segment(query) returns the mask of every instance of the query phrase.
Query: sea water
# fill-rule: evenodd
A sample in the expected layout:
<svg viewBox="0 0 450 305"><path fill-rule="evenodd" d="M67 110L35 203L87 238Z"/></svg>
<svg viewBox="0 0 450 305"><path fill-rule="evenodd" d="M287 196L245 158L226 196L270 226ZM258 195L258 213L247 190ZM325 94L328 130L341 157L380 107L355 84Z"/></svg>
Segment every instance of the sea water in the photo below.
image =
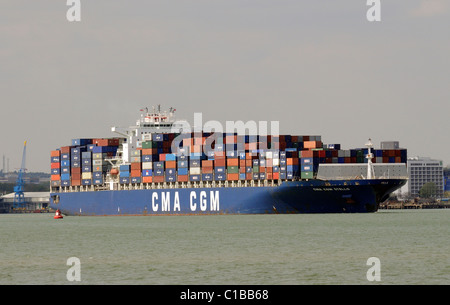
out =
<svg viewBox="0 0 450 305"><path fill-rule="evenodd" d="M61 220L54 220L52 214L0 214L0 284L177 284L258 285L341 284L450 284L450 210L384 210L375 213L365 214L240 215L189 216L66 216ZM71 271L75 266L69 258L78 258L77 270ZM373 266L368 259L375 257L379 263ZM70 278L74 271L79 278ZM379 281L372 279L375 271Z"/></svg>

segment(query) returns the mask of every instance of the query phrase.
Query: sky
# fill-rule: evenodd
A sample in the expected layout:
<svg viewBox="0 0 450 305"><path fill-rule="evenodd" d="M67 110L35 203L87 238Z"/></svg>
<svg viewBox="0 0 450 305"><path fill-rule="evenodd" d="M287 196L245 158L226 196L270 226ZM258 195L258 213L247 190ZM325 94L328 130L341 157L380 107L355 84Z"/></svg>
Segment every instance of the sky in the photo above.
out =
<svg viewBox="0 0 450 305"><path fill-rule="evenodd" d="M23 142L27 141L26 167L28 171L50 172L50 151L71 144L71 139L82 138L113 137L111 126L129 126L134 124L142 108L160 104L165 108L174 107L178 118L193 122L194 112L202 112L203 120L232 121L280 121L280 134L321 135L325 144L340 144L345 149L363 147L369 137L379 149L381 141L399 141L401 148L407 148L409 157L422 156L440 160L450 166L450 0L381 0L380 21L369 22L366 15L371 6L363 0L104 0L81 0L80 21L69 22L66 15L71 6L63 0L1 0L0 5L0 154L10 160L10 170L18 169L21 163Z"/></svg>

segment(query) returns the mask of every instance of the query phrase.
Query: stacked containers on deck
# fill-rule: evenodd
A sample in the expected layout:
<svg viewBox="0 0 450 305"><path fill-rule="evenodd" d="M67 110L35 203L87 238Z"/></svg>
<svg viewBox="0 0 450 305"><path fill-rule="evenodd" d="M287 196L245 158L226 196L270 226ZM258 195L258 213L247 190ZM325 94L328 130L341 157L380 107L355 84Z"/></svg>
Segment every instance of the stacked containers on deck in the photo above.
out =
<svg viewBox="0 0 450 305"><path fill-rule="evenodd" d="M177 154L171 150L172 142L179 134L152 134L151 140L140 143L141 147L131 152L130 164L119 166L119 181L123 184L134 183L206 181L271 180L300 178L305 179L314 179L320 163L366 163L367 148L342 150L339 144L323 144L320 136L301 136L289 135L271 136L237 135L236 133L216 134L213 140L210 133L198 133L184 134ZM77 139L72 141L72 145L51 152L52 186L67 185L103 185L105 175L111 167L105 159L114 156L120 143L119 139ZM406 149L374 149L372 163L406 163Z"/></svg>
<svg viewBox="0 0 450 305"><path fill-rule="evenodd" d="M177 162L176 155L174 154L166 153L168 154L164 154L165 166L165 181L168 182L176 182L177 180Z"/></svg>
<svg viewBox="0 0 450 305"><path fill-rule="evenodd" d="M61 186L61 170L60 157L61 151L59 150L54 150L52 151L51 152L51 186L56 187Z"/></svg>
<svg viewBox="0 0 450 305"><path fill-rule="evenodd" d="M79 186L81 185L82 175L81 171L82 167L82 152L86 152L86 146L71 147L71 185L74 186Z"/></svg>
<svg viewBox="0 0 450 305"><path fill-rule="evenodd" d="M130 165L120 165L119 168L119 183L122 184L129 184L130 182Z"/></svg>
<svg viewBox="0 0 450 305"><path fill-rule="evenodd" d="M61 181L61 186L70 186L71 176L71 159L70 155L71 150L71 146L70 146L61 147L60 161L61 165L60 169Z"/></svg>
<svg viewBox="0 0 450 305"><path fill-rule="evenodd" d="M130 163L131 161L130 168L130 183L141 183L142 179L142 175L141 158L142 149L131 150L131 156Z"/></svg>
<svg viewBox="0 0 450 305"><path fill-rule="evenodd" d="M92 185L92 151L86 151L81 153L81 183L82 185L87 186Z"/></svg>

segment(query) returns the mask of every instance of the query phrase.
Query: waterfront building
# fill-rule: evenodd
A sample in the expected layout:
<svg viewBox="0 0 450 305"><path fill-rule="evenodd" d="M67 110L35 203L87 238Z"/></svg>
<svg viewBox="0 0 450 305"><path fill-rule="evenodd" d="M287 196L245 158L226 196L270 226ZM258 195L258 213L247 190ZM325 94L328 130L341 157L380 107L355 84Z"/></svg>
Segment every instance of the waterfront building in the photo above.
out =
<svg viewBox="0 0 450 305"><path fill-rule="evenodd" d="M409 179L408 184L408 193L412 196L416 197L419 196L420 191L423 185L429 182L433 182L436 186L436 193L435 197L439 198L443 197L444 189L444 185L443 162L440 160L435 160L430 158L424 157L415 157L411 158L408 158L407 162L408 176Z"/></svg>

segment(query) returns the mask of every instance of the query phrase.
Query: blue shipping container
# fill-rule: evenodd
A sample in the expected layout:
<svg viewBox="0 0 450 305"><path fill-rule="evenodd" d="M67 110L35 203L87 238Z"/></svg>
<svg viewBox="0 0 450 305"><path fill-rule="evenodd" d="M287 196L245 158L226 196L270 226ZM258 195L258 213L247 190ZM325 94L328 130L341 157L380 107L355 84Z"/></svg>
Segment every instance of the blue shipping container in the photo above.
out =
<svg viewBox="0 0 450 305"><path fill-rule="evenodd" d="M184 168L178 168L178 175L187 175L188 173L188 168L186 167L182 167Z"/></svg>
<svg viewBox="0 0 450 305"><path fill-rule="evenodd" d="M120 165L119 168L120 172L125 171L130 171L130 165Z"/></svg>
<svg viewBox="0 0 450 305"><path fill-rule="evenodd" d="M142 170L142 176L145 177L152 176L152 170L150 169L144 169L146 170Z"/></svg>

